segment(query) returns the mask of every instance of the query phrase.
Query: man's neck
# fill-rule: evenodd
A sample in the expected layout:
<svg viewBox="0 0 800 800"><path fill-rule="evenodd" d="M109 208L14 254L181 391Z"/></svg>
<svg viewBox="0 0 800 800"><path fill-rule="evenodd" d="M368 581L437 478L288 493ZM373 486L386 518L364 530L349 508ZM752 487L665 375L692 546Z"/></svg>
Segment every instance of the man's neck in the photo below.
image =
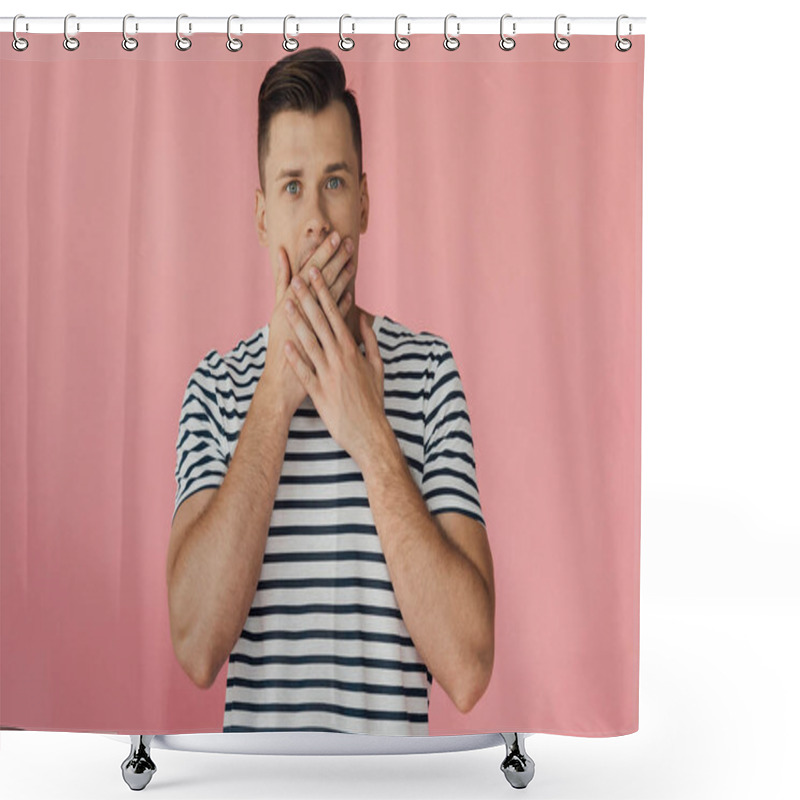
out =
<svg viewBox="0 0 800 800"><path fill-rule="evenodd" d="M374 320L374 316L370 314L360 307L353 305L347 315L346 320L349 329L357 345L361 345L363 341L360 328L359 317L363 313L369 326L372 327Z"/></svg>

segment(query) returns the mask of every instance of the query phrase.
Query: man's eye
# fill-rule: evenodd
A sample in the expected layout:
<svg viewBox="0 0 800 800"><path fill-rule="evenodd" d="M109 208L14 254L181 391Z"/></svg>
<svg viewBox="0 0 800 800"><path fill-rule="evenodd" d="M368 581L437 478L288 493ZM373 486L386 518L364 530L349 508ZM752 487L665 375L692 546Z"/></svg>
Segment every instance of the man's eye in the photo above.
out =
<svg viewBox="0 0 800 800"><path fill-rule="evenodd" d="M344 184L343 179L338 176L334 176L329 180L333 181L337 181L338 185L333 188L339 188L339 186ZM292 186L298 184L298 181L294 180L286 184L285 189L286 191ZM297 192L289 191L289 194L297 194Z"/></svg>

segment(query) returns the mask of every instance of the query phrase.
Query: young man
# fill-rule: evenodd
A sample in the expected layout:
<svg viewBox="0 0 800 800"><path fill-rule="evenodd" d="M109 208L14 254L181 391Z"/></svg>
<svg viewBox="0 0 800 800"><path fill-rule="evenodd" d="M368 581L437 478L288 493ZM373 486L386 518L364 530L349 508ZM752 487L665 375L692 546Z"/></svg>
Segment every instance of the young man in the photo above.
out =
<svg viewBox="0 0 800 800"><path fill-rule="evenodd" d="M367 176L363 171L359 112L337 56L325 48L313 48L286 56L268 71L259 92L258 152L260 188L256 190L255 217L260 244L268 248L277 290L272 320L223 356L211 349L189 378L182 407L177 444L176 497L167 564L171 633L177 659L198 687L212 686L223 663L228 662L224 731L311 730L391 735L427 735L430 680L434 675L461 712L469 711L486 690L494 660L494 584L492 560L479 499L470 422L460 377L448 343L434 333L416 333L385 315L369 314L354 304L360 235L367 230L369 207Z"/></svg>

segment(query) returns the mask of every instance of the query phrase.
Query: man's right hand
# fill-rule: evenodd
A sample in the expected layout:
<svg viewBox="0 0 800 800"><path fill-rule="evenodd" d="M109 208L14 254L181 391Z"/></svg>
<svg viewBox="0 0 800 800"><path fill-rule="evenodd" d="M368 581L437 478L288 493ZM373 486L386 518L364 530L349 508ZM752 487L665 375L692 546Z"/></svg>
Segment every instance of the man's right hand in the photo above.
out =
<svg viewBox="0 0 800 800"><path fill-rule="evenodd" d="M299 355L313 372L314 368L296 334L286 312L286 300L291 299L304 322L313 330L291 285L292 273L288 255L281 245L278 252L279 260L277 274L275 307L269 326L269 333L264 372L262 376L263 381L269 384L270 390L287 413L292 417L307 395L306 389L298 379L285 353L285 343L292 341ZM331 244L332 231L299 270L299 276L309 287L313 297L317 299L309 277L312 265L318 268L343 317L352 303L352 292L350 298L339 301L354 272L342 269L352 255L346 251L344 240L335 247Z"/></svg>

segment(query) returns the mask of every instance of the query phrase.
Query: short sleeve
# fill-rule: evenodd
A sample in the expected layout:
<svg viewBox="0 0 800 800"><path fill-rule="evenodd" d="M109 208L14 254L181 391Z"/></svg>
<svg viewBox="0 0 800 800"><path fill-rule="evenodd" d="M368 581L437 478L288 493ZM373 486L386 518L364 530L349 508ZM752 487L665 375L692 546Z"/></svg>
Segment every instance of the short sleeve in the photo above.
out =
<svg viewBox="0 0 800 800"><path fill-rule="evenodd" d="M485 525L479 497L470 418L460 375L449 345L436 353L432 381L426 403L424 427L424 462L422 484L422 495L431 514L454 511L465 514Z"/></svg>
<svg viewBox="0 0 800 800"><path fill-rule="evenodd" d="M229 450L221 410L218 402L216 370L212 365L219 364L220 360L216 351L212 350L201 361L190 377L184 393L180 414L176 451L176 490L173 520L179 506L187 497L202 489L219 487L222 483L229 464Z"/></svg>

